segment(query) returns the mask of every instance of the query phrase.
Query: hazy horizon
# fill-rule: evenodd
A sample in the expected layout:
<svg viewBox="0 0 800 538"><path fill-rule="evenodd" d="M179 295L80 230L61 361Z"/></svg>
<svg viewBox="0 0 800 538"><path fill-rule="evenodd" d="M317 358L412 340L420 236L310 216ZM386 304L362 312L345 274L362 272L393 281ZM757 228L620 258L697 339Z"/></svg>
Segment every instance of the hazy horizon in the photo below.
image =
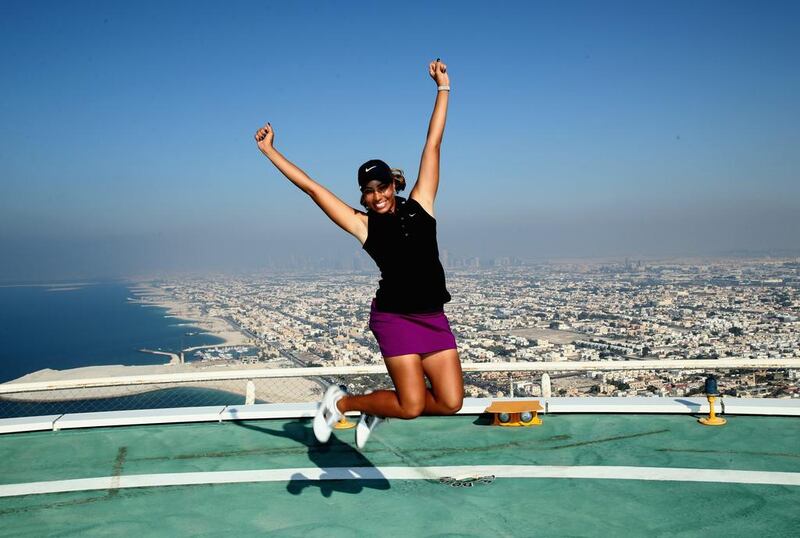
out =
<svg viewBox="0 0 800 538"><path fill-rule="evenodd" d="M436 204L440 248L453 257L552 259L715 257L738 252L800 254L800 101L800 73L796 68L798 4L733 2L501 4L459 2L386 4L176 3L6 3L0 20L4 82L0 87L0 282L125 276L173 271L250 271L292 259L367 259L357 241L337 227L259 153L251 135L266 120L275 126L277 149L349 204L359 208L355 171L360 163L375 156L403 169L412 186L436 92L425 65L437 56L448 63L453 88L442 150L441 182Z"/></svg>

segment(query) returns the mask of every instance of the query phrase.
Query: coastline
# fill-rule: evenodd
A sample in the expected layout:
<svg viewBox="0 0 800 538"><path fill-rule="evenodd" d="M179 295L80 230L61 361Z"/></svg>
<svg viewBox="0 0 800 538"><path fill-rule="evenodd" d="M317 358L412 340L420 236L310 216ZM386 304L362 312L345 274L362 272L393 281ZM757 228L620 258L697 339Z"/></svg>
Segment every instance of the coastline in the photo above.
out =
<svg viewBox="0 0 800 538"><path fill-rule="evenodd" d="M204 314L199 307L178 301L167 291L148 283L140 282L135 282L128 287L135 298L128 300L144 307L151 306L163 308L167 311L164 317L177 318L201 329L202 333L222 339L223 341L213 346L224 346L253 345L246 335L232 327L230 323L222 319Z"/></svg>

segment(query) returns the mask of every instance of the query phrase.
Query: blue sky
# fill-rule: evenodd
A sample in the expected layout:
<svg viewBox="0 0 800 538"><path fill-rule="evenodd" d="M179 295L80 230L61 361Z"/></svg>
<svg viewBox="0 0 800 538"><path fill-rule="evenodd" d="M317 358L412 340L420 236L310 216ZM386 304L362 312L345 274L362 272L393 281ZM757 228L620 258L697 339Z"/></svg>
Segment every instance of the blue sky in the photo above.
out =
<svg viewBox="0 0 800 538"><path fill-rule="evenodd" d="M351 205L357 206L356 168L369 158L382 158L414 180L436 90L425 68L437 55L448 63L453 88L443 147L441 185L436 204L440 247L457 256L571 257L713 255L733 250L800 249L800 151L800 72L797 68L800 4L793 2L410 2L234 2L5 2L0 7L0 115L0 279L113 275L187 269L248 270L285 256L361 256L358 242L334 226L307 197L282 177L256 149L252 134L266 120L276 128L276 148Z"/></svg>

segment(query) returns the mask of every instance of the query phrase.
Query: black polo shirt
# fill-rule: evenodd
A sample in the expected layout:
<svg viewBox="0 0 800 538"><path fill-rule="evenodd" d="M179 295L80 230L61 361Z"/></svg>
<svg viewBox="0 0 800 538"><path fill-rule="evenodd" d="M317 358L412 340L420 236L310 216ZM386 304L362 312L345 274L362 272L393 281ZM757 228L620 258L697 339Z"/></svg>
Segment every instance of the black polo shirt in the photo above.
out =
<svg viewBox="0 0 800 538"><path fill-rule="evenodd" d="M452 298L446 288L445 275L439 257L436 235L436 220L430 215L414 200L396 196L396 210L394 214L380 214L368 210L368 235L363 247L376 263L381 271L381 278L376 295L376 308L381 311L407 313L440 311Z"/></svg>

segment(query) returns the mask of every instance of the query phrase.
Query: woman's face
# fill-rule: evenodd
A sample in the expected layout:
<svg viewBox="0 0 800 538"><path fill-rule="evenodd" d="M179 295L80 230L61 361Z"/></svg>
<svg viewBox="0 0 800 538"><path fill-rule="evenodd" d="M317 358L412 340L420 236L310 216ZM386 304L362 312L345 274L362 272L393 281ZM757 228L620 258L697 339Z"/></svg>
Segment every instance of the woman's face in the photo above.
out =
<svg viewBox="0 0 800 538"><path fill-rule="evenodd" d="M393 213L395 209L395 192L393 182L381 184L378 180L374 180L365 185L362 191L364 201L368 208L377 213Z"/></svg>

